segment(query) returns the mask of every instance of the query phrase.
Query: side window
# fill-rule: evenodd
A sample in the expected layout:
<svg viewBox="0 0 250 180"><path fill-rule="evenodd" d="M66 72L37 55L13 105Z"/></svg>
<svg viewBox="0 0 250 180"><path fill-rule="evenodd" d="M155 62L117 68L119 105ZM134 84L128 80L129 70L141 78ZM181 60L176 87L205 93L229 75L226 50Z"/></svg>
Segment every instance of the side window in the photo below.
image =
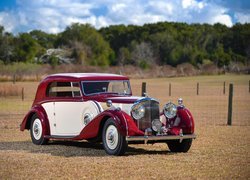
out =
<svg viewBox="0 0 250 180"><path fill-rule="evenodd" d="M46 96L49 97L77 97L81 96L80 87L78 82L53 82L49 84L46 90Z"/></svg>

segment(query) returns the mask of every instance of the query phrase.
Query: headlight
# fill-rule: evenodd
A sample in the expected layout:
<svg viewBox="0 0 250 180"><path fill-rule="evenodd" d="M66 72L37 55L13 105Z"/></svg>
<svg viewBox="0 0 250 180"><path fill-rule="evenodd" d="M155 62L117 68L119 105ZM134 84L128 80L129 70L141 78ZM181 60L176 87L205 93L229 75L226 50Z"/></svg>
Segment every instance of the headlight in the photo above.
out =
<svg viewBox="0 0 250 180"><path fill-rule="evenodd" d="M163 111L165 116L170 119L176 116L177 110L177 106L171 102L167 103L164 107Z"/></svg>
<svg viewBox="0 0 250 180"><path fill-rule="evenodd" d="M160 132L162 125L161 121L158 119L156 119L152 121L152 129L156 132Z"/></svg>
<svg viewBox="0 0 250 180"><path fill-rule="evenodd" d="M144 117L145 113L145 108L143 104L139 103L134 105L133 105L131 109L131 114L134 119L138 120Z"/></svg>

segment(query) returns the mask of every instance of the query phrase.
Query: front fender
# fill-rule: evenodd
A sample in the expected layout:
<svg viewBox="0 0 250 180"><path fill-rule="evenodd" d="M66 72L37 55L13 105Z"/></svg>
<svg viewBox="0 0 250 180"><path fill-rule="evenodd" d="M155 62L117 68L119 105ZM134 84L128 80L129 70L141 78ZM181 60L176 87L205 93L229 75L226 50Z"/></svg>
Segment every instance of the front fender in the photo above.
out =
<svg viewBox="0 0 250 180"><path fill-rule="evenodd" d="M194 133L195 125L193 117L190 111L186 108L178 108L177 114L181 119L180 128L182 128L184 134L192 134Z"/></svg>
<svg viewBox="0 0 250 180"><path fill-rule="evenodd" d="M74 140L78 140L94 138L98 136L99 132L103 130L100 128L102 128L105 122L108 118L112 118L114 121L116 125L118 130L121 134L121 135L126 136L139 135L143 135L143 132L139 130L131 117L123 111L119 109L110 109L105 111L104 111L97 116L90 122L85 126L79 135L80 136L75 137Z"/></svg>
<svg viewBox="0 0 250 180"><path fill-rule="evenodd" d="M20 125L20 130L23 131L26 129L30 130L30 125L32 116L35 114L38 116L41 121L43 129L43 134L47 136L51 135L50 134L50 128L48 118L46 113L44 109L41 105L35 105L37 106L33 106L29 112L27 113L22 122Z"/></svg>

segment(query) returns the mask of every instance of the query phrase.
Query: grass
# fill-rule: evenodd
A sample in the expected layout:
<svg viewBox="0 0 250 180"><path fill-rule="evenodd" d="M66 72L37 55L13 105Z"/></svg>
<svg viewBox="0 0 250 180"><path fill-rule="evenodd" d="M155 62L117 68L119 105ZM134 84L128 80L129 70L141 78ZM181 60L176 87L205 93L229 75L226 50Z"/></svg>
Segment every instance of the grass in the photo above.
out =
<svg viewBox="0 0 250 180"><path fill-rule="evenodd" d="M130 145L128 151L125 156L119 157L112 157L105 154L101 144L92 145L85 141L81 142L54 141L46 146L37 146L32 144L30 138L28 131L22 132L19 131L19 124L32 103L38 83L28 82L18 82L15 86L25 88L25 98L23 102L20 97L0 97L0 179L53 179L57 178L64 179L138 179L179 179L183 178L192 179L250 179L250 173L249 168L250 150L250 111L249 107L250 103L250 95L248 91L248 84L250 76L227 75L225 76L205 76L182 78L138 79L131 79L134 95L140 95L141 81L147 82L147 89L150 96L155 97L160 100L162 106L166 101L170 100L175 101L181 95L186 105L191 111L195 117L197 138L193 143L191 150L187 153L170 153L166 145L162 143L151 145ZM228 90L224 96L221 89L224 81L234 83L235 92L234 101L233 126L226 126ZM172 85L172 96L168 97L168 85L170 81ZM200 82L200 95L196 96L196 83ZM0 83L0 88L3 85L9 85L9 83Z"/></svg>
<svg viewBox="0 0 250 180"><path fill-rule="evenodd" d="M9 137L10 141L4 142L0 142L0 169L1 167L0 177L10 179L18 177L23 179L32 177L41 178L61 178L74 179L78 178L111 179L115 178L136 179L156 179L189 178L209 179L213 178L220 179L247 179L250 175L248 170L249 156L249 127L225 127L227 126L219 127L214 126L210 127L199 127L197 130L198 137L194 142L191 151L188 153L173 154L168 151L166 144L144 145L131 145L126 155L122 157L111 157L106 155L102 149L101 145L92 145L86 142L54 142L47 146L36 146L31 143L27 133L19 138L17 142L15 137L20 135L20 133L15 133L13 129L4 131L6 133L14 133L14 137Z"/></svg>
<svg viewBox="0 0 250 180"><path fill-rule="evenodd" d="M2 84L0 88L0 97L16 96L20 96L22 92L22 90L18 87L14 85L10 84L6 85Z"/></svg>

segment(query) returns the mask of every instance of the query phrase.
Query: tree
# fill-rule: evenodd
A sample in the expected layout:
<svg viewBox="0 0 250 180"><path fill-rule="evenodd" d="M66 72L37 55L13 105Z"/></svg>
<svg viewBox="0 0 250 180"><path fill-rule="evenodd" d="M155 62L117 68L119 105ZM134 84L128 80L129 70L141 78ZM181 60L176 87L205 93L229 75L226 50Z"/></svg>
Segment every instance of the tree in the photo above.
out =
<svg viewBox="0 0 250 180"><path fill-rule="evenodd" d="M10 33L4 31L4 27L2 26L0 26L0 60L1 60L6 64L10 63L13 57L13 35Z"/></svg>
<svg viewBox="0 0 250 180"><path fill-rule="evenodd" d="M217 66L221 67L225 65L225 66L229 65L229 64L231 60L231 59L230 55L224 52L224 49L222 44L218 43L217 47L214 51L212 55L212 59Z"/></svg>
<svg viewBox="0 0 250 180"><path fill-rule="evenodd" d="M73 24L65 29L62 33L56 34L51 34L38 30L34 30L29 33L22 33L15 36L12 34L4 31L4 27L0 25L0 60L6 64L17 61L30 62L34 62L35 57L40 57L48 48L58 48L67 49L71 54L72 58L76 59L75 63L80 64L99 66L116 65L122 65L129 64L146 66L152 64L164 65L167 64L174 66L185 62L190 63L196 66L203 63L205 59L209 60L219 66L227 66L232 61L240 62L244 64L249 64L250 58L250 23L242 24L236 24L230 28L224 25L218 23L214 25L204 24L194 24L167 22L158 22L160 23L146 24L142 26L130 25L114 25L97 30L88 24Z"/></svg>
<svg viewBox="0 0 250 180"><path fill-rule="evenodd" d="M153 51L150 43L142 42L139 44L135 44L133 49L131 53L131 59L133 63L141 67L142 68L146 68L151 65L155 63Z"/></svg>
<svg viewBox="0 0 250 180"><path fill-rule="evenodd" d="M33 39L31 35L27 33L21 33L14 39L15 45L15 57L17 61L34 63L35 61L35 57L38 55L36 54L41 54L41 51L43 51L43 49L37 42L37 41Z"/></svg>
<svg viewBox="0 0 250 180"><path fill-rule="evenodd" d="M157 33L150 36L150 41L154 50L155 54L158 54L158 58L159 62L158 64L163 64L176 65L177 62L174 54L171 54L173 50L178 48L178 42L175 41L175 39L174 34L168 31L165 32Z"/></svg>
<svg viewBox="0 0 250 180"><path fill-rule="evenodd" d="M133 63L131 61L131 55L129 50L128 49L128 48L123 47L119 49L118 59L117 62L118 60L117 64L119 65L123 65L121 66Z"/></svg>
<svg viewBox="0 0 250 180"><path fill-rule="evenodd" d="M101 66L106 66L111 64L112 59L110 59L112 56L112 50L109 46L109 45L103 38L93 27L88 24L84 24L86 25L75 23L77 24L72 24L71 26L67 27L65 31L61 33L59 38L57 42L57 46L66 46L73 49L73 53L72 56L74 56L78 58L77 62L83 62L90 65Z"/></svg>
<svg viewBox="0 0 250 180"><path fill-rule="evenodd" d="M46 49L53 48L54 48L55 40L56 42L57 35L53 34L49 34L40 30L34 30L29 33L33 39L37 41L37 43L41 46Z"/></svg>

